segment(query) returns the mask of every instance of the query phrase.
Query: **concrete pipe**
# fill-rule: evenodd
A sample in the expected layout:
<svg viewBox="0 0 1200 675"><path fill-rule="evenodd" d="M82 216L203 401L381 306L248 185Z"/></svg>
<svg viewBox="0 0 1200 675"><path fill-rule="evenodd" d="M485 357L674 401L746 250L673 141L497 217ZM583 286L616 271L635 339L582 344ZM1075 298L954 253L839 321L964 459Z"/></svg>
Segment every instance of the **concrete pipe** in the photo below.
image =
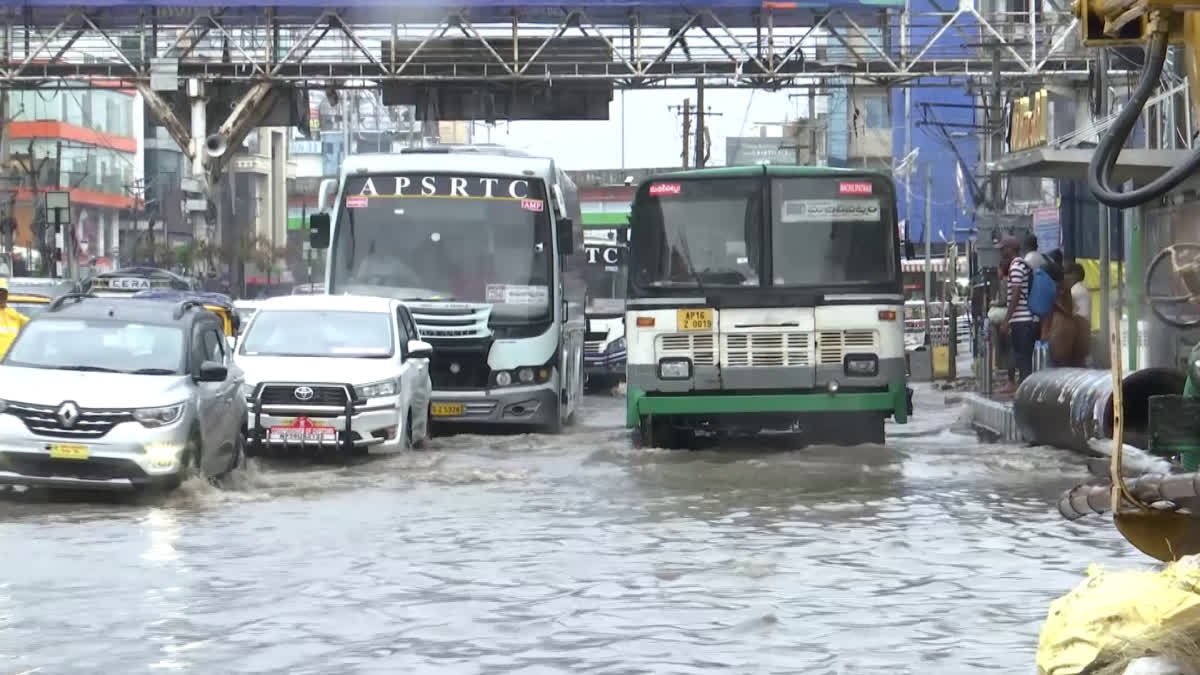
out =
<svg viewBox="0 0 1200 675"><path fill-rule="evenodd" d="M1023 439L1030 443L1054 446L1090 454L1088 440L1112 438L1112 373L1108 370L1069 368L1050 368L1033 372L1017 389L1013 405L1016 426ZM1136 371L1127 375L1122 382L1126 443L1145 450L1148 437L1149 398L1155 395L1182 394L1186 378L1183 373L1171 369L1151 368Z"/></svg>

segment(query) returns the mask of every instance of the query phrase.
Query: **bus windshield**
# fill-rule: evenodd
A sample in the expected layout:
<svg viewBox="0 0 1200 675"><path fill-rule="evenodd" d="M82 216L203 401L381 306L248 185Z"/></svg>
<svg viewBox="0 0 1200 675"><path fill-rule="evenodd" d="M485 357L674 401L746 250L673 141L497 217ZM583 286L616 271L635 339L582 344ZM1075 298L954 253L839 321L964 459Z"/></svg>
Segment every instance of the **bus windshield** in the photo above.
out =
<svg viewBox="0 0 1200 675"><path fill-rule="evenodd" d="M752 287L761 286L809 288L889 285L898 279L894 196L886 180L872 176L778 176L654 181L635 201L633 208L632 274L635 284L644 287Z"/></svg>
<svg viewBox="0 0 1200 675"><path fill-rule="evenodd" d="M623 312L627 280L627 252L624 244L606 241L585 241L586 266L582 270L586 286L589 312L606 312L610 311Z"/></svg>
<svg viewBox="0 0 1200 675"><path fill-rule="evenodd" d="M772 276L774 286L808 286L856 284L893 281L897 274L894 235L896 231L888 192L867 178L840 179L825 177L788 177L772 179L772 258Z"/></svg>
<svg viewBox="0 0 1200 675"><path fill-rule="evenodd" d="M759 286L761 226L761 180L754 177L655 183L649 188L649 198L636 199L633 208L632 250L637 252L637 268L634 273L641 284L652 286Z"/></svg>
<svg viewBox="0 0 1200 675"><path fill-rule="evenodd" d="M501 320L542 320L550 313L553 244L543 182L509 177L432 174L399 174L347 177L335 230L329 292L386 295L408 300L447 301L493 304L493 316Z"/></svg>

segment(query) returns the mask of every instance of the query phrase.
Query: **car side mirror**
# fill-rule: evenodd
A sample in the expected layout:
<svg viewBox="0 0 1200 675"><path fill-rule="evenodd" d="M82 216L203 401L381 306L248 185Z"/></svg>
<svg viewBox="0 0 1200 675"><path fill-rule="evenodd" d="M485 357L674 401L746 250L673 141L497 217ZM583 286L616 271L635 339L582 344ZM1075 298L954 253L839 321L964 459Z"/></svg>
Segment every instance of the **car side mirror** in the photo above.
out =
<svg viewBox="0 0 1200 675"><path fill-rule="evenodd" d="M575 253L574 224L572 218L559 218L557 221L557 237L558 253L561 255L571 255Z"/></svg>
<svg viewBox="0 0 1200 675"><path fill-rule="evenodd" d="M428 359L432 358L434 350L432 345L424 341L414 339L407 342L407 354L408 358Z"/></svg>
<svg viewBox="0 0 1200 675"><path fill-rule="evenodd" d="M329 214L325 213L311 214L309 220L309 239L310 247L314 249L324 249L329 247L331 220Z"/></svg>
<svg viewBox="0 0 1200 675"><path fill-rule="evenodd" d="M904 246L904 258L911 260L916 259L915 246L911 241L905 241Z"/></svg>
<svg viewBox="0 0 1200 675"><path fill-rule="evenodd" d="M198 373L195 378L197 382L222 382L227 378L228 370L224 364L214 361L206 361L200 364Z"/></svg>

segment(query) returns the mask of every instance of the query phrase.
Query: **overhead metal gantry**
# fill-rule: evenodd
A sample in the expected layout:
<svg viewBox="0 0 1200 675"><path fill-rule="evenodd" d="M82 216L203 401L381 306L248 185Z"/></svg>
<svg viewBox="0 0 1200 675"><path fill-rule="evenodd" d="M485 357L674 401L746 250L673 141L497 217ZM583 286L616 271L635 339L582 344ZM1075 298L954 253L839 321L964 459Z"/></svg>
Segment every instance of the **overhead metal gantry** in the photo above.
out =
<svg viewBox="0 0 1200 675"><path fill-rule="evenodd" d="M391 1L386 10L370 0L362 7L332 11L308 6L175 8L121 4L116 7L60 6L35 0L27 4L0 8L10 36L0 55L0 87L42 86L49 80L98 78L147 83L156 72L210 82L269 81L305 87L375 87L387 82L528 82L607 81L624 88L691 86L700 78L709 87L787 87L799 78L837 76L894 84L923 78L1033 80L1087 75L1088 57L1078 42L1074 16L1047 0L1047 11L1016 23L1016 15L985 15L969 0L936 12L905 12L904 7L835 0L825 9L792 7L796 3L728 0L690 9L687 3L593 1L591 6L567 7L531 0L521 3L487 3L465 0L466 6L437 11L410 0ZM572 38L588 37L606 48L581 49L570 44ZM534 49L512 48L519 40L538 45ZM459 38L455 50L446 48L445 38Z"/></svg>
<svg viewBox="0 0 1200 675"><path fill-rule="evenodd" d="M686 87L781 89L794 86L910 85L914 82L985 85L999 78L1009 87L1088 76L1089 61L1077 38L1076 19L1057 0L1043 0L1045 11L1018 15L985 15L969 0L935 12L907 12L902 0L831 0L821 9L786 1L711 0L707 2L595 0L581 6L565 6L551 0L500 1L458 0L453 8L419 0L357 0L334 10L315 0L298 0L277 7L234 0L216 8L160 7L137 0L65 2L58 0L0 1L0 89L121 84L139 89L153 112L192 161L193 173L213 187L230 151L261 120L273 91L295 89L382 88L385 93L431 86L557 90L593 86L628 89ZM223 120L206 120L205 98L220 87L237 89L240 97Z"/></svg>

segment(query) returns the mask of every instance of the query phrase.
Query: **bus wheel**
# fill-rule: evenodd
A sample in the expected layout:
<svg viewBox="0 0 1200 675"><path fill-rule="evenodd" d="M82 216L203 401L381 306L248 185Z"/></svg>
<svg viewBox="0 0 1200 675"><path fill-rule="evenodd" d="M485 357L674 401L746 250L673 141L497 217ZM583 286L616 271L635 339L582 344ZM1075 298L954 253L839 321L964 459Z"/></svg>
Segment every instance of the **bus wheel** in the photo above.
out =
<svg viewBox="0 0 1200 675"><path fill-rule="evenodd" d="M844 429L845 436L834 440L834 445L849 446L866 444L885 445L885 421L883 415L873 414L855 415L854 420L849 420Z"/></svg>
<svg viewBox="0 0 1200 675"><path fill-rule="evenodd" d="M561 433L563 429L562 410L562 403L555 403L551 415L550 421L542 425L540 428L541 433L552 434L557 434Z"/></svg>
<svg viewBox="0 0 1200 675"><path fill-rule="evenodd" d="M695 435L693 430L675 426L666 421L650 421L643 417L635 434L635 446L640 447L651 447L665 449L685 449L690 447L694 441Z"/></svg>

